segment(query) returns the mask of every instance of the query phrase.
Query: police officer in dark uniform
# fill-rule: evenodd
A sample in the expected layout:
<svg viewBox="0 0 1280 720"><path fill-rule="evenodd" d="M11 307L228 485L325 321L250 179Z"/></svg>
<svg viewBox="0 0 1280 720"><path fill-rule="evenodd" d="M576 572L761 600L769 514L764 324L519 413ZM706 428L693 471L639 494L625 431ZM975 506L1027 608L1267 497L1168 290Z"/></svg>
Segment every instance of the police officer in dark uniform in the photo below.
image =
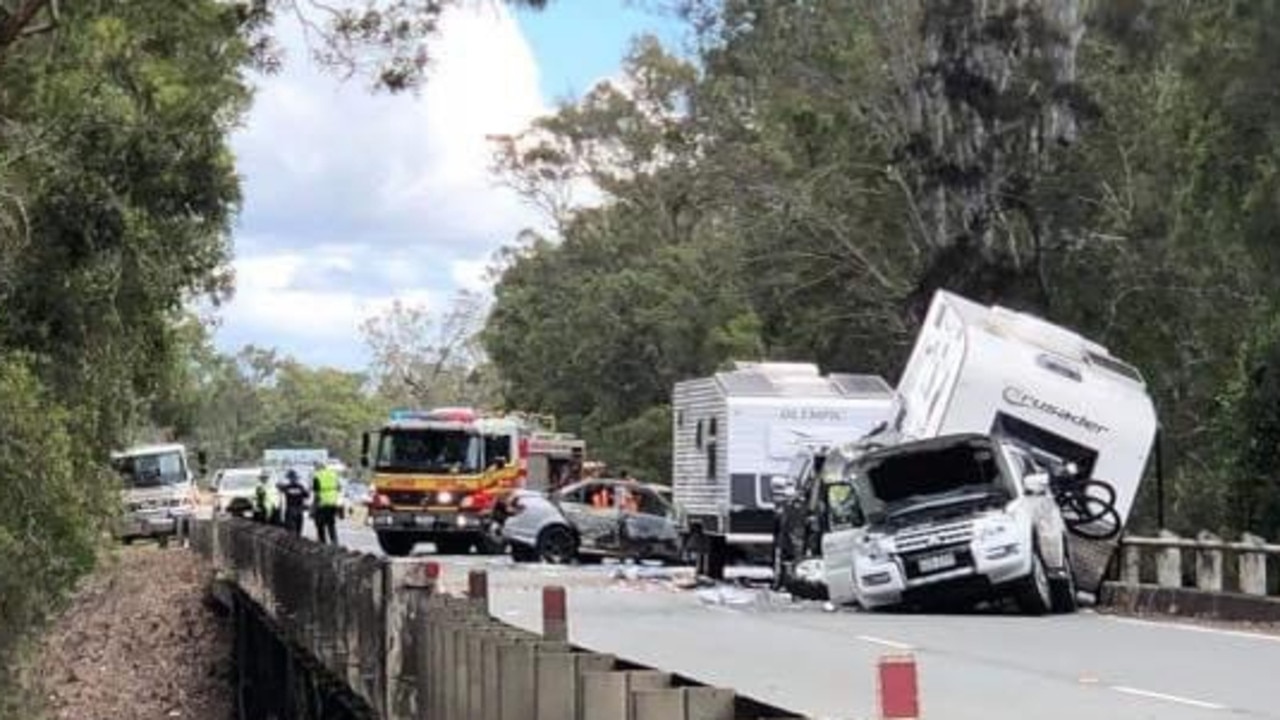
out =
<svg viewBox="0 0 1280 720"><path fill-rule="evenodd" d="M301 535L304 522L306 503L310 496L310 490L300 481L297 471L289 468L286 475L286 482L279 485L278 488L285 501L284 523L287 529L296 535Z"/></svg>

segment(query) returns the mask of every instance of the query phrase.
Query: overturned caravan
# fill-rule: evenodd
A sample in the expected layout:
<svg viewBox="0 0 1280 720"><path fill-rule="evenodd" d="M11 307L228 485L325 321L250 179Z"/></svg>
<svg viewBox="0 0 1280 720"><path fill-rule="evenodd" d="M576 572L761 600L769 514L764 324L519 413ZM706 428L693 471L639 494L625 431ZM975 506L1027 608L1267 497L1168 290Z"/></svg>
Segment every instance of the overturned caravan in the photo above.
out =
<svg viewBox="0 0 1280 720"><path fill-rule="evenodd" d="M1097 343L1037 317L996 306L984 306L947 291L936 292L896 391L901 405L893 426L905 441L962 433L989 435L1017 444L1050 474L1050 492L1059 505L1067 530L1075 580L1081 590L1096 593L1128 518L1155 442L1158 424L1155 409L1141 373Z"/></svg>

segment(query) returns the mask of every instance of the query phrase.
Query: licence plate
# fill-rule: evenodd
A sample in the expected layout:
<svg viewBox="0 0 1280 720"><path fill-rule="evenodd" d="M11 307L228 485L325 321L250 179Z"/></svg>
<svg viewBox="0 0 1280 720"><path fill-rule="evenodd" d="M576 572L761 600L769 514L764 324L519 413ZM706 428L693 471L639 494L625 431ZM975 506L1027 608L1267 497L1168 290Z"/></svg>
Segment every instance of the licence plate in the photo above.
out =
<svg viewBox="0 0 1280 720"><path fill-rule="evenodd" d="M917 565L921 573L931 573L949 569L957 565L957 560L954 553L945 553L926 557L919 559Z"/></svg>

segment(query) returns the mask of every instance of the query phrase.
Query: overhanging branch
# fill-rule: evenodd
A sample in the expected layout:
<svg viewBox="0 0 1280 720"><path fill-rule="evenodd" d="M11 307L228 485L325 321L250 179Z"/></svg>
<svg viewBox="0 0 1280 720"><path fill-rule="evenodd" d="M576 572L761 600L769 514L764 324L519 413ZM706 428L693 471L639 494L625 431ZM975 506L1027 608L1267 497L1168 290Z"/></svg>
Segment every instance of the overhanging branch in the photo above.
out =
<svg viewBox="0 0 1280 720"><path fill-rule="evenodd" d="M57 0L24 0L14 11L6 15L0 25L0 52L6 51L16 42L23 37L45 33L55 28L58 20ZM50 10L46 22L33 26L38 15L46 8Z"/></svg>

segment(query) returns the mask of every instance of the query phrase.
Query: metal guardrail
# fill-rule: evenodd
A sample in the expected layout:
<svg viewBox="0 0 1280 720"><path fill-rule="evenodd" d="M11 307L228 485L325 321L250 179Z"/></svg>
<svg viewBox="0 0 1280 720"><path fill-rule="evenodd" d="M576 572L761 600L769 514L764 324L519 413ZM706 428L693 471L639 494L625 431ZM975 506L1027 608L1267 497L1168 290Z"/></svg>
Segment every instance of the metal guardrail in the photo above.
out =
<svg viewBox="0 0 1280 720"><path fill-rule="evenodd" d="M306 541L278 528L236 519L193 523L191 549L210 560L215 570L266 613L286 641L305 649L387 720L431 717L446 720L559 720L563 718L629 718L633 720L777 720L802 717L734 692L570 644L563 587L543 588L543 632L535 633L506 623L490 614L487 574L472 570L466 596L447 595L436 590L440 565L425 559L385 559Z"/></svg>
<svg viewBox="0 0 1280 720"><path fill-rule="evenodd" d="M1165 588L1190 588L1213 593L1231 592L1258 597L1280 597L1280 544L1269 543L1263 538L1246 533L1237 541L1229 541L1204 530L1192 539L1167 531L1162 531L1158 537L1125 536L1120 540L1120 561L1117 582L1131 586L1151 584Z"/></svg>

